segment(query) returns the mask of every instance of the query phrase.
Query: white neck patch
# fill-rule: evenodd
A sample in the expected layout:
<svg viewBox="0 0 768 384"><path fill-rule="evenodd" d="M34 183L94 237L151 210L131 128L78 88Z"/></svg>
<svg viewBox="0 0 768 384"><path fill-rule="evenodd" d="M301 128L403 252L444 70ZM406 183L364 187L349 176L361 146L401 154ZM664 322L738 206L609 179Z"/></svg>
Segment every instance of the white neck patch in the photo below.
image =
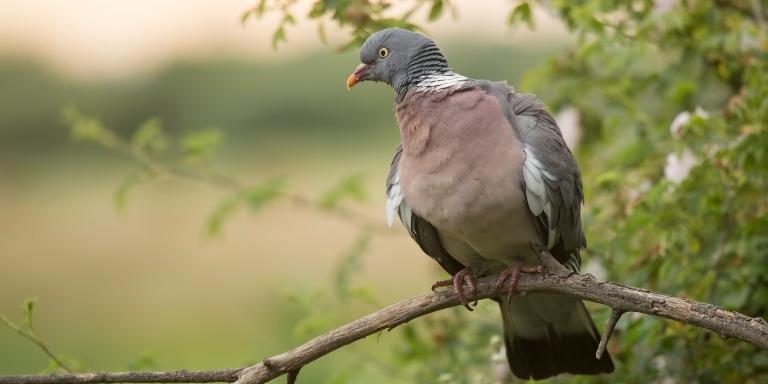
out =
<svg viewBox="0 0 768 384"><path fill-rule="evenodd" d="M451 71L443 73L433 73L419 76L419 81L413 86L415 90L424 91L435 91L462 85L470 79L464 76Z"/></svg>

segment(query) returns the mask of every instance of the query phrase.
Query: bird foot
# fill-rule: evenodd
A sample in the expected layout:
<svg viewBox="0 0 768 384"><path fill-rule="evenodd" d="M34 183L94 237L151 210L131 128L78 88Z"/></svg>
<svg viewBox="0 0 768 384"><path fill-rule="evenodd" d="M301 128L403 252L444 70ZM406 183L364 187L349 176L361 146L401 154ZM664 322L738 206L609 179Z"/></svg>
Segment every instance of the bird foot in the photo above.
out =
<svg viewBox="0 0 768 384"><path fill-rule="evenodd" d="M460 303L470 311L473 311L469 302L464 295L463 286L465 283L469 288L472 296L476 296L477 291L476 288L476 280L471 267L466 267L455 274L451 279L436 281L431 287L433 291L439 287L443 287L452 286L454 292L457 296ZM471 304L476 307L477 301L475 301Z"/></svg>
<svg viewBox="0 0 768 384"><path fill-rule="evenodd" d="M501 271L498 276L496 283L496 287L497 293L500 292L503 287L504 283L508 281L507 292L507 301L510 302L512 295L516 290L520 275L520 273L542 273L543 269L542 265L532 266L525 266L518 264L514 264L514 265Z"/></svg>

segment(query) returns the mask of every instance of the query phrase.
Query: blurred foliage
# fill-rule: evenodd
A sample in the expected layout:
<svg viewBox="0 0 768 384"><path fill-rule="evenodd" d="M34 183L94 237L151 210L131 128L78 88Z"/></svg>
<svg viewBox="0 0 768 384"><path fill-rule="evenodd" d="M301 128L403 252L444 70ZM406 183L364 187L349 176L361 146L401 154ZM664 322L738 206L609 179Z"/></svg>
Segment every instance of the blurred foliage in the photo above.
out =
<svg viewBox="0 0 768 384"><path fill-rule="evenodd" d="M60 355L54 354L48 345L38 334L34 325L34 321L35 309L37 305L37 298L28 298L22 307L23 319L20 325L14 322L4 315L0 315L0 320L5 326L36 345L49 359L49 363L44 372L48 373L65 372L70 373L74 372L73 366L81 371L82 367L80 363L68 357Z"/></svg>
<svg viewBox="0 0 768 384"><path fill-rule="evenodd" d="M126 81L79 82L61 78L28 61L3 59L0 63L0 151L0 176L12 186L32 186L63 169L73 169L83 180L82 188L91 188L93 180L124 174L122 181L115 184L114 203L118 210L130 209L137 194L153 190L144 186L171 178L182 186L189 181L210 185L220 200L211 205L209 218L200 221L205 234L226 232L228 220L242 211L258 211L277 203L341 219L362 236L339 255L339 268L346 272L329 278L323 287L299 295L308 297L306 303L316 306L309 313L288 304L280 294L265 312L274 314L279 332L245 329L252 337L261 338L255 353L276 352L306 339L298 336L322 331L381 306L380 292L351 281L364 267L364 256L375 235L404 235L384 227L383 217L362 215L354 208L369 194L362 186L373 178L359 171L358 162L368 169L378 162L383 176L397 139L390 108L380 108L393 100L390 89L370 86L364 97L351 97L342 83L357 61L353 53L343 54L315 54L273 65L223 59L177 63L154 75ZM451 59L471 75L488 74L495 78L519 79L522 73L559 47L459 45L449 46ZM391 356L363 356L373 347L381 354L379 345L364 348L353 346L338 354L351 357L349 367L331 358L307 368L321 381L384 377L399 377ZM74 351L85 365L71 363L66 357L58 356L72 368L127 369L196 368L179 361L170 366L168 355L119 354L125 350L106 350ZM16 352L14 334L0 351L15 357L0 366L2 373L28 373L39 369L38 351ZM285 170L295 168L321 170L322 183L317 190L300 190L298 176ZM45 331L51 334L54 350L73 352L73 344L56 340L57 332L71 335L73 331L54 319ZM340 161L347 163L353 157L356 163L343 169L351 175L337 174ZM61 130L62 119L70 132ZM396 340L382 337L382 344ZM295 337L289 336L294 322ZM243 353L242 358L259 358Z"/></svg>
<svg viewBox="0 0 768 384"><path fill-rule="evenodd" d="M329 209L336 207L344 197L348 197L359 202L365 201L366 193L363 186L363 181L364 175L360 174L354 174L342 180L335 186L324 194L321 198L319 203L323 207Z"/></svg>
<svg viewBox="0 0 768 384"><path fill-rule="evenodd" d="M503 353L503 343L499 333L498 307L496 303L487 300L479 303L474 312L469 312L462 307L454 307L417 320L412 323L404 325L400 331L400 343L395 351L399 363L415 378L414 382L425 383L433 382L440 383L493 383L499 378L505 378L509 373L505 354L502 359L498 359L498 355Z"/></svg>
<svg viewBox="0 0 768 384"><path fill-rule="evenodd" d="M191 132L177 139L165 133L161 121L157 118L151 118L137 127L130 140L122 139L118 133L108 128L98 119L83 115L77 108L69 107L63 111L62 116L75 140L92 143L127 155L137 163L139 169L129 174L117 188L114 195L115 206L119 209L125 208L129 191L141 184L165 178L177 178L206 184L227 191L228 195L222 199L210 214L206 224L206 233L211 236L219 235L225 222L242 207L247 206L254 212L259 212L267 205L281 198L290 200L299 208L313 207L340 217L359 226L366 232L384 232L385 228L377 221L342 205L346 199L361 201L366 197L361 184L362 175L354 175L342 180L316 200L297 193L285 191L285 177L275 177L254 185L244 183L213 170L210 164L211 157L222 140L220 131L213 129Z"/></svg>
<svg viewBox="0 0 768 384"><path fill-rule="evenodd" d="M398 135L389 109L379 107L392 101L391 91L383 87L368 86L364 97L351 97L343 82L358 61L355 53L313 54L275 64L266 64L219 58L198 62L178 62L151 76L123 81L80 82L60 78L28 60L0 59L0 106L0 158L5 166L20 166L18 159L28 158L40 152L69 152L103 158L102 151L70 146L67 135L55 129L61 125L60 113L63 106L75 105L87 115L97 116L122 137L131 138L138 127L154 116L161 122L165 134L178 137L193 131L204 131L217 126L225 150L218 152L219 160L238 158L247 153L249 160L273 160L281 154L322 148L348 153L356 151L368 154L373 149L390 154ZM518 80L526 69L540 62L561 46L540 47L497 45L458 45L449 47L449 57L469 75Z"/></svg>
<svg viewBox="0 0 768 384"><path fill-rule="evenodd" d="M555 0L537 2L559 16L579 40L573 49L526 75L522 88L537 92L555 111L571 105L580 112L584 137L577 154L583 169L587 201L584 217L590 243L589 255L608 269L610 278L636 286L713 303L754 316L763 316L768 310L768 214L768 128L768 35L765 2L749 0L652 0L636 1L598 0L567 1ZM622 321L610 349L618 363L617 373L606 377L577 379L581 381L613 382L617 378L624 382L728 382L755 383L768 381L768 361L757 348L743 342L726 340L696 328L648 318ZM328 15L341 26L351 25L354 47L378 28L396 26L417 29L412 23L413 9L431 4L430 21L439 18L444 1L405 1L407 11L392 18L387 11L395 1L341 1L317 0L308 18L316 20ZM489 360L467 361L459 369L455 360L441 358L456 349L431 350L435 342L423 342L420 333L435 332L427 319L409 327L402 337L411 350L429 352L403 354L421 365L420 378L461 377L454 382L482 382L468 375L456 373L473 365L487 365ZM510 11L509 23L532 25L532 1L520 1ZM439 325L444 333L459 338L477 328L451 323ZM457 347L483 356L485 345L467 343Z"/></svg>
<svg viewBox="0 0 768 384"><path fill-rule="evenodd" d="M768 311L768 199L765 195L768 185L768 60L767 7L759 0L584 0L514 1L508 17L509 24L533 26L533 10L543 6L556 14L578 38L577 45L527 74L520 88L535 92L555 110L571 106L580 112L583 135L577 154L582 168L587 201L583 217L590 245L584 259L600 261L613 280L670 294L709 302L756 317ZM245 135L251 129L282 133L289 124L292 137L334 141L370 141L391 118L374 119L372 112L389 114L390 93L371 90L371 98L345 98L345 108L338 108L343 78L356 61L346 54L342 59L318 58L266 70L223 62L216 72L190 65L179 67L137 87L76 88L23 66L2 68L0 76L8 86L0 88L0 123L18 136L43 133L63 101L62 94L76 94L75 103L99 110L107 121L121 121L117 129L107 129L101 121L69 108L65 115L74 138L126 153L140 165L115 192L115 204L123 207L132 188L162 176L182 177L222 186L232 193L213 210L207 229L217 234L230 214L242 206L258 210L280 197L297 204L334 212L347 219L341 200L365 198L358 175L345 179L315 200L286 191L283 178L268 179L252 187L211 171L210 160L223 137L220 130L207 128L215 124ZM672 322L645 317L625 316L608 348L617 362L617 372L607 377L558 377L552 382L724 382L757 383L768 381L768 358L755 347ZM472 315L456 308L423 318L400 328L398 345L384 358L355 354L354 367L334 373L331 382L359 382L368 363L384 366L394 380L413 382L475 383L496 382L505 376L495 304L486 300ZM307 18L317 21L321 40L325 23L334 23L350 29L351 40L343 48L355 48L373 31L390 26L418 29L413 17L423 14L428 21L437 20L453 7L448 0L315 0ZM353 283L372 233L362 225L359 238L341 257L332 281L333 295L324 290L289 295L300 311L295 333L300 340L339 324L335 308L360 305L369 309L379 304L369 288ZM537 61L542 52L514 53L507 47L474 48L449 58L456 69L472 77L516 80L518 68ZM283 16L272 38L275 46L284 41L296 19L295 0L261 0L242 15L242 21L277 11ZM687 153L695 161L679 177L672 177L670 168ZM311 84L300 92L283 86L288 75L299 84ZM202 130L187 134L166 130L164 125ZM605 307L592 312L600 325L608 315ZM153 367L152 356L136 360L136 366ZM338 79L317 74L339 72ZM33 94L37 103L21 102ZM310 62L314 71L300 71Z"/></svg>
<svg viewBox="0 0 768 384"><path fill-rule="evenodd" d="M410 21L411 16L422 9L428 9L428 19L432 21L440 18L446 7L452 8L449 0L424 0L401 2L407 6L402 10L393 15L392 9L395 2L384 0L314 0L306 17L312 20L317 20L318 34L321 40L325 41L325 24L329 22L345 27L349 27L352 38L339 49L344 50L356 48L373 32L390 27L397 27L418 30L419 26ZM279 13L282 17L272 37L273 47L277 47L279 43L287 41L286 27L295 24L295 12L296 0L259 0L257 4L243 13L240 20L244 23L252 16L259 18L265 14L271 12Z"/></svg>
<svg viewBox="0 0 768 384"><path fill-rule="evenodd" d="M536 91L555 109L571 104L581 112L585 137L580 152L587 199L586 225L591 257L601 261L613 279L635 286L712 303L753 316L764 316L768 310L766 283L768 252L768 165L768 101L768 36L764 10L758 1L586 1L577 3L556 0L552 4L569 27L580 35L580 43L574 50L531 73L523 84ZM622 322L612 350L619 361L617 376L628 381L726 382L755 383L768 381L768 368L757 347L737 341L726 341L711 333L670 322L644 318ZM693 155L690 172L682 169L682 179L670 176L686 153Z"/></svg>

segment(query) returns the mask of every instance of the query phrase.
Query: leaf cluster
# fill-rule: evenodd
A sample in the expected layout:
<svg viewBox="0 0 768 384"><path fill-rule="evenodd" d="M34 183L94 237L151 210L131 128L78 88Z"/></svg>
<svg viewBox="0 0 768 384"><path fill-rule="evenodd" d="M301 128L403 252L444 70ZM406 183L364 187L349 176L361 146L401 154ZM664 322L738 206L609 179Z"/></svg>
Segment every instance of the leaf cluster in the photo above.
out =
<svg viewBox="0 0 768 384"><path fill-rule="evenodd" d="M582 169L587 198L583 219L591 247L584 257L605 268L612 279L668 293L706 301L755 316L768 312L767 266L768 250L768 153L768 37L766 9L760 1L672 0L588 0L576 1L556 0L547 2L519 1L513 6L508 19L509 24L533 26L533 10L540 6L557 15L577 38L575 46L527 75L521 88L534 91L555 110L574 107L581 117L582 143L576 151ZM668 322L646 320L621 322L609 350L617 361L623 381L763 382L768 379L768 362L754 347ZM373 31L392 26L420 29L412 24L415 10L429 3L428 21L441 17L445 2L403 1L398 9L408 9L393 19L388 12L394 1L325 1L315 1L308 18L316 21L326 17L336 24L350 27L353 38L346 47L355 47ZM407 351L403 363L417 362L416 377L461 377L462 382L472 381L471 375L455 374L456 364L434 352L435 340L422 336L435 332L433 325L413 324L403 336ZM476 328L447 322L443 332L461 339ZM488 356L487 345L461 344L479 356ZM488 360L465 363L484 368L488 378Z"/></svg>
<svg viewBox="0 0 768 384"><path fill-rule="evenodd" d="M325 42L325 25L329 23L348 28L352 38L339 49L348 50L359 46L372 33L385 28L396 27L413 30L417 30L421 28L412 21L414 14L423 9L427 9L427 20L434 21L441 17L446 9L453 9L449 0L422 0L403 2L398 5L405 5L404 9L395 10L398 2L389 0L314 0L309 11L306 15L307 19L317 22L318 34L321 40ZM259 0L257 4L243 13L240 20L244 23L253 16L260 18L269 13L277 13L281 15L281 19L272 37L273 47L277 47L279 43L287 42L286 27L295 24L296 0Z"/></svg>
<svg viewBox="0 0 768 384"><path fill-rule="evenodd" d="M764 193L768 188L768 102L768 41L764 10L748 1L584 1L580 2L554 1L551 6L580 38L575 48L528 75L524 86L536 90L555 110L570 104L582 113L584 141L578 153L586 189L585 225L590 243L589 258L600 261L613 279L659 291L706 301L758 317L768 312L765 278L768 253L768 199ZM768 368L756 348L672 323L645 320L620 323L620 331L612 348L624 380L667 380L691 382L761 382L768 379ZM670 176L671 169L681 166L673 160L687 156L692 162L681 180Z"/></svg>

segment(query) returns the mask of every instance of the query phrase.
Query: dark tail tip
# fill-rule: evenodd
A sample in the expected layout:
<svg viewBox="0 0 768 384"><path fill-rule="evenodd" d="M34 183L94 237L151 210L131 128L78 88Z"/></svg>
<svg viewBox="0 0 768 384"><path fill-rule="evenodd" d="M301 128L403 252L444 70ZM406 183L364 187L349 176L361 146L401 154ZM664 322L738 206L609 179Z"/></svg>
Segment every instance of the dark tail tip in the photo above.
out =
<svg viewBox="0 0 768 384"><path fill-rule="evenodd" d="M599 341L591 334L587 332L576 334L559 335L550 327L549 338L531 339L516 337L505 336L507 357L512 373L517 377L523 379L543 379L564 373L587 375L593 375L614 372L614 365L609 355L606 351L598 361L595 356Z"/></svg>

